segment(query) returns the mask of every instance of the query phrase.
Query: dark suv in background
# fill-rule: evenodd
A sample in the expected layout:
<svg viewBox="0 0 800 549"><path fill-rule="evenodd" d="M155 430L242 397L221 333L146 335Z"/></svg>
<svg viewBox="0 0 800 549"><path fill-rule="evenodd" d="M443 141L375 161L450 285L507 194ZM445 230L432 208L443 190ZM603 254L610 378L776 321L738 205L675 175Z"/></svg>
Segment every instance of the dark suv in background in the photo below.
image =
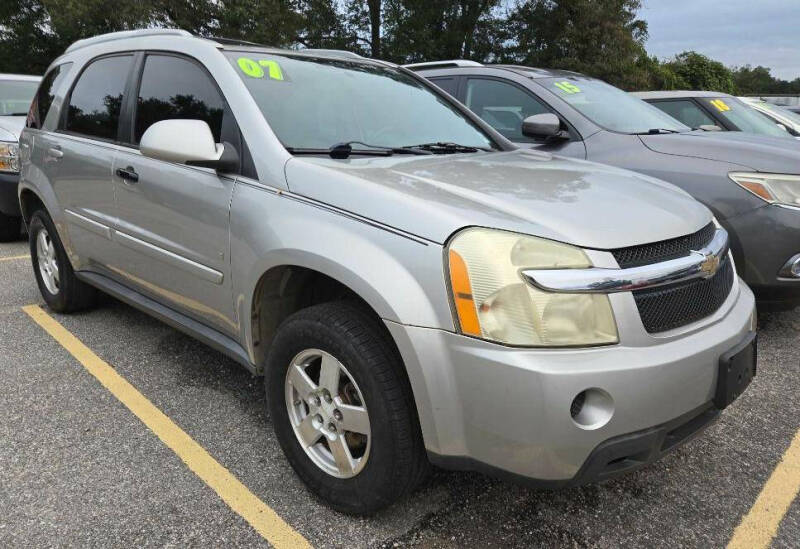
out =
<svg viewBox="0 0 800 549"><path fill-rule="evenodd" d="M718 220L730 233L734 255L740 274L754 290L761 304L783 308L800 305L800 151L794 139L750 135L739 132L718 132L694 131L651 105L602 81L573 72L507 65L484 65L471 61L455 60L415 64L406 67L424 76L458 99L507 138L521 146L626 168L676 184L712 209Z"/></svg>

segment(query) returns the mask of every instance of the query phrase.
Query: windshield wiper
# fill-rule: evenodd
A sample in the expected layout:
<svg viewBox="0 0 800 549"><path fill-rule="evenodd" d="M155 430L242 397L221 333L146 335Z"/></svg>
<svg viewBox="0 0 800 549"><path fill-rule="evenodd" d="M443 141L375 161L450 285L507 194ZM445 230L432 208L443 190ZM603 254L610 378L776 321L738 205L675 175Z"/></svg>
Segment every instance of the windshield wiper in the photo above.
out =
<svg viewBox="0 0 800 549"><path fill-rule="evenodd" d="M681 133L680 131L671 129L663 128L652 128L645 132L637 132L636 135L654 135L664 133Z"/></svg>
<svg viewBox="0 0 800 549"><path fill-rule="evenodd" d="M295 155L328 155L336 159L345 159L354 154L370 156L390 156L397 154L429 155L434 153L429 151L412 147L387 147L367 144L359 141L351 141L336 144L327 149L286 147L287 151ZM354 144L362 145L366 149L352 149Z"/></svg>
<svg viewBox="0 0 800 549"><path fill-rule="evenodd" d="M390 156L394 154L428 155L433 153L421 148L411 146L409 147L389 147L369 144L359 141L350 141L336 144L330 147L329 153L332 158L342 159L347 158L352 154L369 154L374 155L377 153L382 153L386 156ZM362 149L354 150L352 145L360 145L369 149Z"/></svg>
<svg viewBox="0 0 800 549"><path fill-rule="evenodd" d="M403 148L414 148L429 151L434 154L473 153L471 152L487 151L488 149L448 142L434 142L408 146Z"/></svg>

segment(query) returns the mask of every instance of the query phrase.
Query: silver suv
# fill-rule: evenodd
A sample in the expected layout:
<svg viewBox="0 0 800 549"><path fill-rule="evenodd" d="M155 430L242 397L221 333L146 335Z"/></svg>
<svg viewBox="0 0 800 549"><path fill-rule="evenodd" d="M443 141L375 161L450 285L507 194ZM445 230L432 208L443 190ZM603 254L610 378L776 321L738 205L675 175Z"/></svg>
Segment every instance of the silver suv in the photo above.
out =
<svg viewBox="0 0 800 549"><path fill-rule="evenodd" d="M372 513L416 487L432 463L449 468L480 470L546 487L568 486L607 478L651 462L701 430L749 385L755 366L754 298L737 277L725 234L705 207L670 184L618 169L516 148L475 115L412 72L387 63L323 51L296 52L198 38L177 30L148 30L106 35L76 43L50 66L21 139L23 162L19 199L29 230L34 271L44 300L57 313L89 307L98 289L148 312L233 358L256 375L264 375L271 424L290 463L314 493L340 511Z"/></svg>

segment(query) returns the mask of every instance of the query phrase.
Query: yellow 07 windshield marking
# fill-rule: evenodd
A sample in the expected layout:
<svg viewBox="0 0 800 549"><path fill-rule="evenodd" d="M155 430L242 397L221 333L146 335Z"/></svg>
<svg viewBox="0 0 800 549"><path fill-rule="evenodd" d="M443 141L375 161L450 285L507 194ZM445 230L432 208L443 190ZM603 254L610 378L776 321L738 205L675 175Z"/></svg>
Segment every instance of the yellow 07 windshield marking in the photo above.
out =
<svg viewBox="0 0 800 549"><path fill-rule="evenodd" d="M283 72L278 63L273 60L262 59L257 61L246 57L241 57L237 59L237 65L244 74L252 78L260 79L265 77L265 68L270 79L282 81L284 80Z"/></svg>

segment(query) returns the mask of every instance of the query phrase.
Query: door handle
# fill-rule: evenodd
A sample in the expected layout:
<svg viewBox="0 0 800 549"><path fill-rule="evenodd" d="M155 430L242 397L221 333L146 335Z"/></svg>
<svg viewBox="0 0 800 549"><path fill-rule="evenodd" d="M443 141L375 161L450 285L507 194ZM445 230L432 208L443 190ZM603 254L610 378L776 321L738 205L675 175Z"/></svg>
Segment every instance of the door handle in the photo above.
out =
<svg viewBox="0 0 800 549"><path fill-rule="evenodd" d="M122 179L130 182L134 183L138 182L139 177L135 170L132 166L129 166L125 168L118 168L116 171L116 175Z"/></svg>
<svg viewBox="0 0 800 549"><path fill-rule="evenodd" d="M62 158L64 153L63 152L60 148L61 147L52 147L47 150L47 155L50 159L57 160Z"/></svg>

